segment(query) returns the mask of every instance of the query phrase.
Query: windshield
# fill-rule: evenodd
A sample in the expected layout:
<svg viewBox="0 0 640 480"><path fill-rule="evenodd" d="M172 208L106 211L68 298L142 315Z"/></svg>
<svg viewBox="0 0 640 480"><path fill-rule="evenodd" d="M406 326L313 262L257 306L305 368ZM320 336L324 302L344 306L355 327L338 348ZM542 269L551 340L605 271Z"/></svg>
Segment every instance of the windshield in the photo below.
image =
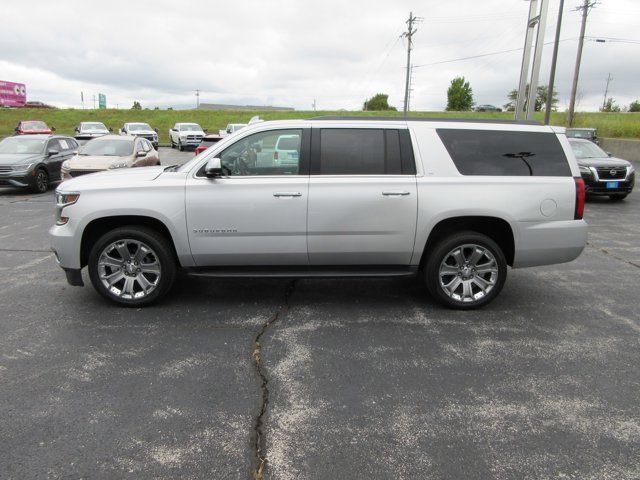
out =
<svg viewBox="0 0 640 480"><path fill-rule="evenodd" d="M81 125L81 129L86 130L107 130L106 126L102 123L97 122L95 123L82 123Z"/></svg>
<svg viewBox="0 0 640 480"><path fill-rule="evenodd" d="M129 124L129 131L139 131L152 130L152 129L148 124L144 123L139 123L141 124Z"/></svg>
<svg viewBox="0 0 640 480"><path fill-rule="evenodd" d="M605 158L609 155L596 145L590 142L576 142L570 142L574 153L576 158L580 159L591 158Z"/></svg>
<svg viewBox="0 0 640 480"><path fill-rule="evenodd" d="M19 154L33 154L40 153L44 150L44 146L46 139L29 138L19 137L10 137L0 141L0 153Z"/></svg>
<svg viewBox="0 0 640 480"><path fill-rule="evenodd" d="M567 137L574 138L583 138L590 139L594 137L594 132L590 130L580 130L570 129L572 130L567 129L566 133Z"/></svg>
<svg viewBox="0 0 640 480"><path fill-rule="evenodd" d="M23 122L21 126L23 130L48 130L48 128L45 122L39 121L30 121L26 122Z"/></svg>
<svg viewBox="0 0 640 480"><path fill-rule="evenodd" d="M201 127L197 124L183 124L182 126L181 124L179 130L182 131L202 131Z"/></svg>
<svg viewBox="0 0 640 480"><path fill-rule="evenodd" d="M96 139L88 142L79 150L79 155L112 156L128 156L133 154L133 147L134 143L133 140L110 139L106 140L100 140Z"/></svg>

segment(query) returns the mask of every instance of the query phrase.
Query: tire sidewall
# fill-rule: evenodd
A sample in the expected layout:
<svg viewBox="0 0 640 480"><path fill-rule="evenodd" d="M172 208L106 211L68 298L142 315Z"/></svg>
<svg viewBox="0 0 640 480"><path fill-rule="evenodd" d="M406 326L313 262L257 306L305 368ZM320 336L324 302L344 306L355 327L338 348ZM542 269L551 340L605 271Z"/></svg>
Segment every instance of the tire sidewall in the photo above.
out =
<svg viewBox="0 0 640 480"><path fill-rule="evenodd" d="M49 187L49 177L47 171L43 168L41 167L36 170L36 177L35 175L33 186L33 190L38 193L45 193L48 191ZM40 175L44 175L45 184L45 188L41 189L38 182L38 179Z"/></svg>
<svg viewBox="0 0 640 480"><path fill-rule="evenodd" d="M148 305L155 302L161 298L169 291L173 284L176 276L177 264L170 245L164 237L154 230L142 227L131 226L117 228L103 235L93 246L88 257L88 270L90 279L95 289L105 298L121 306L132 307L139 307ZM141 299L122 299L111 294L101 282L98 272L98 259L103 250L111 243L125 238L139 240L146 244L156 253L161 267L161 277L160 282L153 292Z"/></svg>
<svg viewBox="0 0 640 480"><path fill-rule="evenodd" d="M460 232L448 236L436 244L429 256L425 265L425 277L429 293L440 303L450 308L468 310L479 308L489 303L495 299L503 288L507 274L507 263L503 252L496 242L487 236L476 232ZM498 266L498 279L491 292L480 300L470 303L460 302L453 299L444 292L439 282L439 271L440 265L446 255L455 248L464 244L476 244L486 248L493 254Z"/></svg>

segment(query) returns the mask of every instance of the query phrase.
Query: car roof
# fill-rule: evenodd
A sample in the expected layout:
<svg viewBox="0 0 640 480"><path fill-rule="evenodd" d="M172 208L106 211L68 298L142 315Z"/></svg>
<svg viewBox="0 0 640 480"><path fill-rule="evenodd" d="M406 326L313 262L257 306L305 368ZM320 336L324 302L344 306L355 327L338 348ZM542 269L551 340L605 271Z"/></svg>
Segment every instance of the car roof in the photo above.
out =
<svg viewBox="0 0 640 480"><path fill-rule="evenodd" d="M477 123L500 124L525 125L542 125L540 122L531 120L486 119L464 118L413 117L395 116L386 117L382 116L378 117L352 116L321 116L308 119L314 121L334 121L338 120L359 121L377 121L392 122L396 121L403 122L422 122L445 123Z"/></svg>
<svg viewBox="0 0 640 480"><path fill-rule="evenodd" d="M597 128L587 127L569 127L571 128L567 128L567 130L575 131L578 130L591 131L595 131L596 129Z"/></svg>
<svg viewBox="0 0 640 480"><path fill-rule="evenodd" d="M139 137L137 137L132 135L102 135L104 136L97 137L91 140L92 141L116 140L130 140L128 141L134 140Z"/></svg>
<svg viewBox="0 0 640 480"><path fill-rule="evenodd" d="M125 125L149 125L150 127L149 123L145 122L126 122Z"/></svg>

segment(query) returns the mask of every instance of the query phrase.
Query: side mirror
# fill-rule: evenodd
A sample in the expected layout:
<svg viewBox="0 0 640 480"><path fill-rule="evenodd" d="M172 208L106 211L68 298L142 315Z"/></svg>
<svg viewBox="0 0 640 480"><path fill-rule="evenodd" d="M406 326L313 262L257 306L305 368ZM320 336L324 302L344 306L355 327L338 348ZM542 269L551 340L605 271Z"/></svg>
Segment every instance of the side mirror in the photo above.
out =
<svg viewBox="0 0 640 480"><path fill-rule="evenodd" d="M209 132L208 131L208 129L203 129L202 131L205 133Z"/></svg>
<svg viewBox="0 0 640 480"><path fill-rule="evenodd" d="M74 150L76 151L73 151L73 155L78 155L78 150Z"/></svg>
<svg viewBox="0 0 640 480"><path fill-rule="evenodd" d="M612 157L612 153L610 152L606 152L609 157Z"/></svg>
<svg viewBox="0 0 640 480"><path fill-rule="evenodd" d="M108 129L109 132L113 132L113 130L111 127L109 128Z"/></svg>
<svg viewBox="0 0 640 480"><path fill-rule="evenodd" d="M53 125L51 128L52 133L53 132L57 130L56 129Z"/></svg>
<svg viewBox="0 0 640 480"><path fill-rule="evenodd" d="M48 150L48 156L54 156L59 154L60 153L59 150L53 149Z"/></svg>
<svg viewBox="0 0 640 480"><path fill-rule="evenodd" d="M19 127L15 127L14 130L16 133L20 131Z"/></svg>
<svg viewBox="0 0 640 480"><path fill-rule="evenodd" d="M147 154L148 153L143 151L139 151L136 153L136 157L145 157Z"/></svg>
<svg viewBox="0 0 640 480"><path fill-rule="evenodd" d="M77 133L81 132L80 131L79 127L77 127L73 130Z"/></svg>
<svg viewBox="0 0 640 480"><path fill-rule="evenodd" d="M209 159L205 167L205 175L210 178L219 177L223 174L220 158L215 158Z"/></svg>
<svg viewBox="0 0 640 480"><path fill-rule="evenodd" d="M158 129L156 128L154 128L154 130L157 134L158 133Z"/></svg>

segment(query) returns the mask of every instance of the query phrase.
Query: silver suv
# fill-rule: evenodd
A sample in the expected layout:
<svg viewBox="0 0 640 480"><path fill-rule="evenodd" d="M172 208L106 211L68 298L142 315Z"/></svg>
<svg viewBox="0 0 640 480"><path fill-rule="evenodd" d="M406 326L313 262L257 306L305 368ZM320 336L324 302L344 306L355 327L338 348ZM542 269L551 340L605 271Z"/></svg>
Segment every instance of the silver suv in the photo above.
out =
<svg viewBox="0 0 640 480"><path fill-rule="evenodd" d="M71 285L83 285L81 270L85 265L94 288L105 297L127 307L147 305L168 293L179 269L198 276L338 277L421 276L432 297L447 306L462 309L476 308L493 301L504 285L508 266L518 268L572 261L582 252L587 240L587 224L583 221L584 185L575 159L563 129L526 123L400 119L325 118L266 122L251 125L226 138L182 166L127 169L81 177L62 183L57 190L57 221L50 231L52 248ZM286 163L277 148L286 139Z"/></svg>

